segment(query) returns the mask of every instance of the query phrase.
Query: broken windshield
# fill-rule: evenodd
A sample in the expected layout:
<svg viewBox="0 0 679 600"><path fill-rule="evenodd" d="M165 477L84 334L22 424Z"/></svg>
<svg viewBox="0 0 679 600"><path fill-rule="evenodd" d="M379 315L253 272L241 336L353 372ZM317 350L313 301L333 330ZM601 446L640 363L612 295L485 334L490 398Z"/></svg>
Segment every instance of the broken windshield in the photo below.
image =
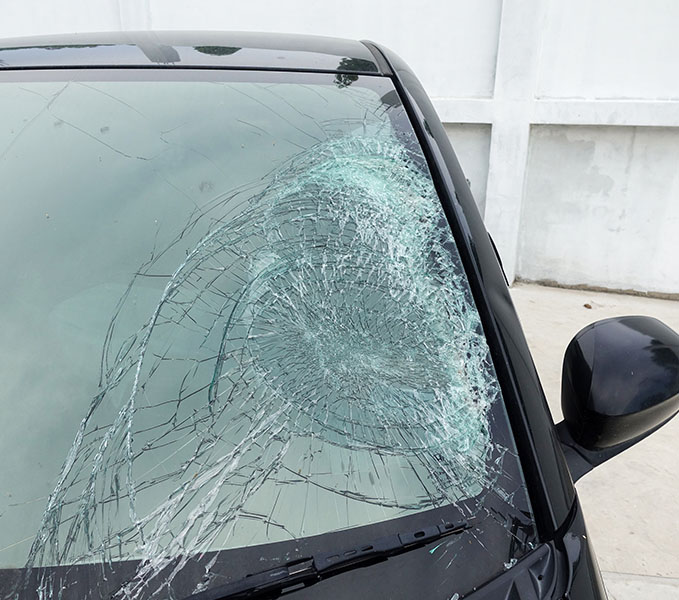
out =
<svg viewBox="0 0 679 600"><path fill-rule="evenodd" d="M31 73L0 84L0 172L5 210L0 226L0 272L3 276L0 414L4 427L0 443L0 592L4 597L75 598L180 597L262 568L298 549L301 541L379 526L451 507L481 524L430 554L442 570L458 554L483 554L484 572L456 576L459 589L436 585L430 597L447 599L508 566L531 547L533 536L530 508L489 351L458 252L419 145L388 77L239 73L175 75L117 73L59 73L41 82Z"/></svg>

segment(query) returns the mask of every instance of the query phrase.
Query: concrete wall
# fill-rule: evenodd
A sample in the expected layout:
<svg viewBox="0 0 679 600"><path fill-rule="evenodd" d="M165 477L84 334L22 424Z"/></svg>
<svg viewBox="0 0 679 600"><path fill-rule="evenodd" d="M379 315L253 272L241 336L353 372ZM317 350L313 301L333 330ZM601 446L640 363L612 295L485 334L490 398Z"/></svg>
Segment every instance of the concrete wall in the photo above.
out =
<svg viewBox="0 0 679 600"><path fill-rule="evenodd" d="M532 127L531 133L519 241L517 272L523 277L534 280L555 279L564 284L590 283L613 289L635 288L675 294L679 287L679 129L652 127L606 127L545 125Z"/></svg>
<svg viewBox="0 0 679 600"><path fill-rule="evenodd" d="M679 249L674 232L679 220L679 140L679 38L675 31L679 18L679 3L675 0L426 0L327 0L319 4L303 0L252 0L246 3L228 3L218 0L110 0L45 2L41 0L1 1L0 37L61 32L132 29L192 29L284 31L377 40L396 50L413 68L429 92L455 146L489 228L501 252L509 278L548 279L567 284L579 284L679 294Z"/></svg>

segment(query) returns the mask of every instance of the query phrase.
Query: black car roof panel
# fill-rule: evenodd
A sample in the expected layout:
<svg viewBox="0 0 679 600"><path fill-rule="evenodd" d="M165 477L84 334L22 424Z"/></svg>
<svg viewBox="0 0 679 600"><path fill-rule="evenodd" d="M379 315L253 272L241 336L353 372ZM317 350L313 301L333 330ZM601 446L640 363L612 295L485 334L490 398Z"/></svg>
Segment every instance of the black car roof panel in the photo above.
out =
<svg viewBox="0 0 679 600"><path fill-rule="evenodd" d="M136 32L82 33L8 39L0 39L0 69L23 69L97 67L152 67L253 69L338 72L362 74L381 74L380 68L370 50L362 42L337 38L301 35L240 32L144 31Z"/></svg>

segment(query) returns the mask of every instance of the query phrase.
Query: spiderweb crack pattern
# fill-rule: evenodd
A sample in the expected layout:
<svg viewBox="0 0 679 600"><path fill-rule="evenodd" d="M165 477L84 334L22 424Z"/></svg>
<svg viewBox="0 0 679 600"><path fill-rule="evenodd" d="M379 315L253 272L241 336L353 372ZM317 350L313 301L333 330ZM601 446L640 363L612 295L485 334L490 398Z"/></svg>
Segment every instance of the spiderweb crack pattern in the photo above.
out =
<svg viewBox="0 0 679 600"><path fill-rule="evenodd" d="M447 504L477 495L492 482L488 410L499 395L483 333L447 222L422 159L384 129L361 135L335 136L314 145L275 171L261 191L230 196L228 214L215 221L172 274L147 323L116 350L107 336L100 389L83 420L46 509L26 567L38 571L42 597L59 597L51 565L142 559L133 578L117 593L120 598L154 597L165 588L193 555L215 549L323 533L323 521L335 528L350 527ZM318 493L343 501L327 506L312 502ZM125 401L111 410L109 396L122 390ZM127 300L124 296L109 331ZM151 271L153 259L139 273Z"/></svg>

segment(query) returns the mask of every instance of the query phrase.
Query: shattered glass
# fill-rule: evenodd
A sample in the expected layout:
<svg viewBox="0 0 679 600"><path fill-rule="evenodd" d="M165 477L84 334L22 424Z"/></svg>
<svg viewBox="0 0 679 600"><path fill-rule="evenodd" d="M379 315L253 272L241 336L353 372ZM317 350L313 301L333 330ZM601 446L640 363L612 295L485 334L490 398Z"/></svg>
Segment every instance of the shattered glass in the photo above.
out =
<svg viewBox="0 0 679 600"><path fill-rule="evenodd" d="M516 556L530 547L507 514L516 511L531 527L527 498L483 330L453 238L418 143L388 79L368 76L340 82L321 75L292 83L277 75L266 81L90 81L2 83L0 130L0 175L19 204L2 227L4 249L0 267L12 290L0 303L3 319L16 324L0 340L0 354L15 357L1 371L7 387L0 394L0 415L12 425L2 451L17 453L22 476L3 466L0 481L12 494L0 507L0 569L14 570L2 597L65 598L82 591L66 566L99 564L110 585L91 585L90 597L176 597L175 582L196 557L207 557L201 566L205 576L185 587L190 592L210 586L220 552L302 539L458 505L465 515L492 518L506 533ZM28 358L40 348L46 368L40 373ZM41 178L27 179L28 158ZM512 557L497 551L498 569ZM23 408L16 407L18 389L27 398ZM125 580L111 576L125 564Z"/></svg>

